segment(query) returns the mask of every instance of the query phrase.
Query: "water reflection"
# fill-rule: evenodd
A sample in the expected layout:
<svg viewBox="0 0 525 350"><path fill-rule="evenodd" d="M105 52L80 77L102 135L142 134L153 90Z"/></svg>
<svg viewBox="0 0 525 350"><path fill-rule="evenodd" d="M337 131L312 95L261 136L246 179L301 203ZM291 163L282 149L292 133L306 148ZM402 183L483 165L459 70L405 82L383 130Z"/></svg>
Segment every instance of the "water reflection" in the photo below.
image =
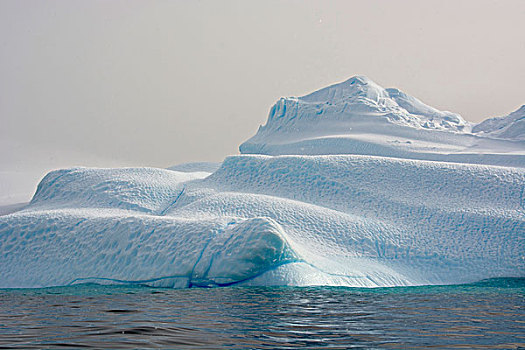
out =
<svg viewBox="0 0 525 350"><path fill-rule="evenodd" d="M266 348L294 349L401 348L491 348L495 347L510 348L525 347L525 283L522 278L511 281L500 281L495 285L375 289L321 288L235 288L175 290L138 287L107 287L93 285L33 290L0 290L0 348L84 347L107 348L174 348L227 349Z"/></svg>

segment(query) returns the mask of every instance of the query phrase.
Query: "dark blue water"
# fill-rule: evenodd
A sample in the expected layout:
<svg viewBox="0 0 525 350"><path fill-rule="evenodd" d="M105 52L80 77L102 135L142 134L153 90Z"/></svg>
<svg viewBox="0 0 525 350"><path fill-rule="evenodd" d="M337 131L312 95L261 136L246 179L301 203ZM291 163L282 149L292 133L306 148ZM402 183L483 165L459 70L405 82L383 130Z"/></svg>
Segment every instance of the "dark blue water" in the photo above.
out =
<svg viewBox="0 0 525 350"><path fill-rule="evenodd" d="M494 279L470 285L367 289L319 287L315 288L230 288L173 290L142 287L85 285L60 288L0 290L0 348L125 348L274 349L425 348L492 348L515 349L525 346L525 279Z"/></svg>

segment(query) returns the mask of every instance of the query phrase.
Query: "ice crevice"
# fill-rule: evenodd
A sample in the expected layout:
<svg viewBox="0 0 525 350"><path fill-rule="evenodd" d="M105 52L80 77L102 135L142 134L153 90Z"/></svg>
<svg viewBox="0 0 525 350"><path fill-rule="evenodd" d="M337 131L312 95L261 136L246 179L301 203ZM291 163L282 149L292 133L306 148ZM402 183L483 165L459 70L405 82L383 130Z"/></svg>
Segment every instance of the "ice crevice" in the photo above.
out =
<svg viewBox="0 0 525 350"><path fill-rule="evenodd" d="M207 248L214 237L212 236L206 243L192 269L190 277L189 286L190 288L193 284L192 282L194 279L195 269L201 260L204 253ZM217 253L211 254L210 260L208 266L204 271L199 279L206 279L211 268L214 260ZM236 220L232 220L220 229L214 236L223 234L226 229L231 226L236 224ZM232 234L225 240L224 245L227 245L233 236Z"/></svg>
<svg viewBox="0 0 525 350"><path fill-rule="evenodd" d="M328 272L316 266L301 259L297 259L295 260L283 261L255 274L244 279L223 283L208 280L204 283L192 280L189 275L173 275L141 280L126 280L103 277L84 277L76 278L65 285L72 285L86 283L95 283L100 282L112 284L118 284L155 285L156 282L173 279L188 279L187 288L199 288L222 287L240 285L253 280L287 265L298 264L304 264L311 267L319 272L328 276L339 277L354 279L361 279L365 278L364 276L350 275L339 273ZM216 276L222 279L228 278L228 276ZM367 276L368 279L373 280L370 276Z"/></svg>
<svg viewBox="0 0 525 350"><path fill-rule="evenodd" d="M92 283L103 282L111 284L121 284L125 285L127 284L146 285L151 286L160 281L174 279L189 279L187 275L172 275L170 276L166 276L155 278L140 280L126 280L103 277L85 277L77 278L66 284L70 286L75 284ZM221 283L210 281L205 284L196 283L191 280L188 280L187 288L199 288L222 287L237 285L254 279L285 265L301 262L300 260L296 261L287 261L273 266L264 271L262 271L257 274L244 279L225 283ZM221 276L221 278L227 278L227 276Z"/></svg>
<svg viewBox="0 0 525 350"><path fill-rule="evenodd" d="M182 189L172 202L166 206L163 210L160 211L158 215L162 216L166 214L169 209L173 207L184 193L184 192L186 188L185 185Z"/></svg>
<svg viewBox="0 0 525 350"><path fill-rule="evenodd" d="M235 224L235 221L229 221L225 226L221 228L216 232L212 234L205 244L200 253L192 269L188 279L188 288L191 288L194 284L194 280L195 270L197 266L200 262L205 252L209 245L216 236L224 233L225 230L230 226ZM210 257L210 261L208 267L204 272L200 278L205 279L208 273L211 268L215 254ZM226 244L232 236L231 236L225 241L225 245Z"/></svg>

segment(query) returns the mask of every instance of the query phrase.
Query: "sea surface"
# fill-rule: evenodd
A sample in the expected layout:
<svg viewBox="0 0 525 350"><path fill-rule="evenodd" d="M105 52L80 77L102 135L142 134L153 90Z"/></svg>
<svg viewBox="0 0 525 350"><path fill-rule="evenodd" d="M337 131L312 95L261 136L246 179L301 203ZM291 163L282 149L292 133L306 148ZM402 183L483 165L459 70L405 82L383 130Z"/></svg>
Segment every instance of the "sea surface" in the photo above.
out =
<svg viewBox="0 0 525 350"><path fill-rule="evenodd" d="M0 289L0 349L19 348L126 348L219 349L319 349L378 348L395 349L404 348L431 349L486 348L511 349L525 348L525 279L492 279L468 285L362 289L350 288L317 287L313 288L279 287L250 288L234 287L211 289L163 289L140 286L118 286L84 285L39 289Z"/></svg>

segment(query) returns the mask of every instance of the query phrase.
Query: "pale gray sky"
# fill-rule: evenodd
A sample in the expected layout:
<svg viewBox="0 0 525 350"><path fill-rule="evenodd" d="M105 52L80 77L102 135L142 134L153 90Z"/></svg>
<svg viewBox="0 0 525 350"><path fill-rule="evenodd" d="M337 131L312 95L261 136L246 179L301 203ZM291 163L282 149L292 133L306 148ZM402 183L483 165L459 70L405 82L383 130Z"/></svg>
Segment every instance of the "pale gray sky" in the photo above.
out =
<svg viewBox="0 0 525 350"><path fill-rule="evenodd" d="M281 96L298 96L358 74L366 75L384 87L397 87L435 107L460 113L469 121L479 121L487 117L507 114L525 103L525 1L458 1L187 1L52 1L0 0L0 165L3 171L20 171L77 165L96 166L145 165L163 167L190 161L220 161L227 155L237 153L238 144L254 134L260 124L264 123L271 105Z"/></svg>

